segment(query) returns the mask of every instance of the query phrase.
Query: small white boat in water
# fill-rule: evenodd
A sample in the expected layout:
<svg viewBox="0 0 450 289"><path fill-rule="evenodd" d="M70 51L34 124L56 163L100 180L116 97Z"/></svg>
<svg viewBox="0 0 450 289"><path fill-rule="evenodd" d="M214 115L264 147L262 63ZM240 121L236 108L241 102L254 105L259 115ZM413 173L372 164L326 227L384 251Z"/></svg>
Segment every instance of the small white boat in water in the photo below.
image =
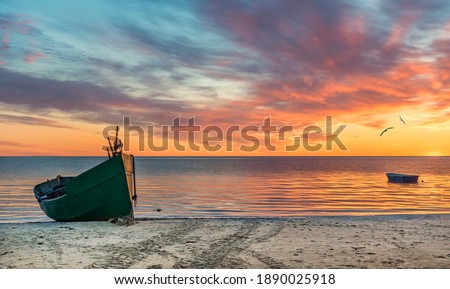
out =
<svg viewBox="0 0 450 289"><path fill-rule="evenodd" d="M395 173L386 173L387 177L389 182L402 183L416 183L418 180L419 176L418 175L414 175Z"/></svg>

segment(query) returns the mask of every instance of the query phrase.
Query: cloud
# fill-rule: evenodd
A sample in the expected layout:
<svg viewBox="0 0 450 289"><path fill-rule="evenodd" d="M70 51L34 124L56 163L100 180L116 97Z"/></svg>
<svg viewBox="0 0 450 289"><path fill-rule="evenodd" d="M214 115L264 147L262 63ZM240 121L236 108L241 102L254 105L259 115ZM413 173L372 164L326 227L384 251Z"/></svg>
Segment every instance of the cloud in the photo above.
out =
<svg viewBox="0 0 450 289"><path fill-rule="evenodd" d="M162 56L169 61L173 60L190 65L204 65L208 63L210 59L210 55L211 51L206 47L202 47L188 39L187 37L179 36L172 39L163 39L159 36L148 32L149 31L139 27L129 27L121 27L122 31L124 31L130 39L132 41L137 45L149 51L156 51L157 55Z"/></svg>
<svg viewBox="0 0 450 289"><path fill-rule="evenodd" d="M179 101L173 100L168 100L146 97L132 97L114 88L99 86L91 83L71 81L63 81L48 79L34 77L0 68L0 88L1 102L11 105L18 105L30 111L43 113L54 110L61 111L74 118L86 121L113 123L121 123L123 115L134 115L135 119L140 121L149 120L167 120L174 115L177 115L186 110L185 104Z"/></svg>
<svg viewBox="0 0 450 289"><path fill-rule="evenodd" d="M9 31L4 31L2 39L2 49L8 49L9 47Z"/></svg>
<svg viewBox="0 0 450 289"><path fill-rule="evenodd" d="M368 127L376 128L377 129L381 129L385 127L386 125L386 121L384 120L372 120L374 121L365 122L362 124Z"/></svg>
<svg viewBox="0 0 450 289"><path fill-rule="evenodd" d="M45 57L45 55L38 50L38 43L35 36L38 34L38 31L29 17L25 15L16 13L4 13L0 12L0 31L1 35L0 57L5 56L10 59L23 54L23 61L30 64L39 58ZM33 52L28 51L32 47ZM13 43L11 39L14 39Z"/></svg>
<svg viewBox="0 0 450 289"><path fill-rule="evenodd" d="M27 116L23 116L4 114L0 114L0 123L7 123L33 125L51 127L72 129L73 127L64 124L58 121L53 120L39 117Z"/></svg>
<svg viewBox="0 0 450 289"><path fill-rule="evenodd" d="M442 1L371 1L364 3L353 1L242 1L232 0L210 2L140 2L136 4L108 2L100 14L90 5L59 4L44 12L33 6L20 16L15 13L0 13L0 30L2 34L2 47L22 47L16 61L9 57L0 60L9 64L0 73L1 101L28 111L47 112L54 110L62 111L74 118L90 122L119 123L124 115L129 115L138 123L170 123L173 117L196 115L199 122L214 124L257 123L271 114L277 121L299 123L321 119L326 115L351 115L387 113L406 107L432 102L441 106L449 106L445 90L450 85L448 39L445 33L439 34L446 25L450 5ZM27 36L21 43L16 42L18 35ZM33 42L40 43L43 49L33 48ZM92 15L98 15L93 21L85 21ZM44 55L49 56L43 61L35 61ZM34 65L19 65L24 60ZM368 119L367 126L377 125Z"/></svg>
<svg viewBox="0 0 450 289"><path fill-rule="evenodd" d="M329 74L356 72L363 71L367 73L378 73L393 63L398 54L398 48L387 47L386 43L391 34L376 27L378 20L372 17L370 11L362 10L357 6L341 1L315 1L311 2L303 1L260 2L230 1L212 3L208 9L212 19L220 26L230 31L229 36L233 38L237 43L257 52L272 64L272 69L284 76L299 72L305 74L325 71Z"/></svg>
<svg viewBox="0 0 450 289"><path fill-rule="evenodd" d="M27 144L11 141L0 140L0 146L11 147L36 147L36 145L33 145Z"/></svg>
<svg viewBox="0 0 450 289"><path fill-rule="evenodd" d="M264 72L259 80L252 82L252 105L268 108L273 114L285 112L309 114L337 114L360 113L366 111L382 111L386 114L390 111L443 97L431 86L439 73L447 80L444 67L441 67L429 40L422 39L423 35L434 35L446 22L450 6L441 1L380 1L375 4L363 4L353 1L319 1L283 1L279 2L241 1L222 1L210 3L205 9L210 21L238 45L252 51L260 56L260 62L264 62ZM436 43L442 49L447 46ZM424 93L429 99L423 98Z"/></svg>
<svg viewBox="0 0 450 289"><path fill-rule="evenodd" d="M25 56L24 60L25 62L30 64L34 62L38 59L47 57L46 55L40 52L35 52L30 54L29 54Z"/></svg>

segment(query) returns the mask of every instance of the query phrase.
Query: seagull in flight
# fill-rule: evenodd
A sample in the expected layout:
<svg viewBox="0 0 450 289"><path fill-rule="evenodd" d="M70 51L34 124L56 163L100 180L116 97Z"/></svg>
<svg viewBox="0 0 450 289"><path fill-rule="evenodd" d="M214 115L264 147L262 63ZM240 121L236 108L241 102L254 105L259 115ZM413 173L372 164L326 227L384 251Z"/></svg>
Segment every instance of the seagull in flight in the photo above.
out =
<svg viewBox="0 0 450 289"><path fill-rule="evenodd" d="M404 123L405 126L406 124L404 120L403 120L401 116L399 116L400 120Z"/></svg>
<svg viewBox="0 0 450 289"><path fill-rule="evenodd" d="M395 128L393 127L389 127L385 129L380 135L381 136L386 132L389 130Z"/></svg>

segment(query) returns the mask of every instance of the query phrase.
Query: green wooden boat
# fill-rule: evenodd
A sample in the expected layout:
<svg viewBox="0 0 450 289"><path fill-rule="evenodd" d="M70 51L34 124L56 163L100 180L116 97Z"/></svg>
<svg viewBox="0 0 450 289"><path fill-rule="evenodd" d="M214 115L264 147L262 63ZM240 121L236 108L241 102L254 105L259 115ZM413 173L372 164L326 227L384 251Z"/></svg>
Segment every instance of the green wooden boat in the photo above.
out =
<svg viewBox="0 0 450 289"><path fill-rule="evenodd" d="M132 200L136 198L134 167L134 156L119 152L106 161L76 177L59 177L34 186L34 193L42 210L46 213L47 216L57 221L100 221L107 220L118 217L133 217L133 209Z"/></svg>
<svg viewBox="0 0 450 289"><path fill-rule="evenodd" d="M64 177L58 176L54 179L39 184L34 187L34 194L41 208L47 216L57 221L102 221L120 217L133 218L133 201L137 200L136 190L134 156L122 153L122 144L118 136L119 127L117 125L116 130L116 135L113 146L108 136L109 147L108 150L108 160L85 172L76 177Z"/></svg>

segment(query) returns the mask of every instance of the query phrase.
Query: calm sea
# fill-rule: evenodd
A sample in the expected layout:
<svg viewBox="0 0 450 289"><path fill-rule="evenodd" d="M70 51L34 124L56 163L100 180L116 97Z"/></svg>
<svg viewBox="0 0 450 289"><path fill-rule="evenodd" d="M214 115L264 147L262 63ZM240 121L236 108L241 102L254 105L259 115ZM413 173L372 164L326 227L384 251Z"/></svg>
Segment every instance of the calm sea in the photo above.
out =
<svg viewBox="0 0 450 289"><path fill-rule="evenodd" d="M450 214L450 157L230 157L160 158L142 157L136 159L138 202L136 217L269 217L367 215L422 214ZM0 222L50 221L39 208L32 191L34 185L60 174L64 176L74 176L102 162L106 158L96 157L0 157ZM387 182L385 172L398 172L420 174L419 184L395 184Z"/></svg>

